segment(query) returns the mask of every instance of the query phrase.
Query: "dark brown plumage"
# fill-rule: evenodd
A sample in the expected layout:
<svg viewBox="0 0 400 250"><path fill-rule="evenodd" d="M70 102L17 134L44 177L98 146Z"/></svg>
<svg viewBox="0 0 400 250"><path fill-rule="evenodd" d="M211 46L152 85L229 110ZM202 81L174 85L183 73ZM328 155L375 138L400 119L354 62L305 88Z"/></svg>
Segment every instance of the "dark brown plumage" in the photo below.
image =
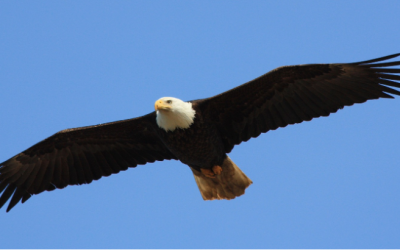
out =
<svg viewBox="0 0 400 250"><path fill-rule="evenodd" d="M389 68L400 65L400 61L390 62L381 62L397 57L400 53L368 61L345 64L316 64L280 67L254 80L211 98L192 101L196 116L190 128L166 132L157 125L155 112L142 117L94 126L63 130L31 147L19 154L0 164L0 208L11 198L7 212L21 200L23 204L31 195L72 185L84 184L122 170L151 162L169 159L178 159L190 166L197 171L201 168L209 168L213 165L222 165L228 153L237 145L270 130L328 115L344 107L378 98L394 98L389 94L400 95L399 91L393 88L400 88L400 68Z"/></svg>

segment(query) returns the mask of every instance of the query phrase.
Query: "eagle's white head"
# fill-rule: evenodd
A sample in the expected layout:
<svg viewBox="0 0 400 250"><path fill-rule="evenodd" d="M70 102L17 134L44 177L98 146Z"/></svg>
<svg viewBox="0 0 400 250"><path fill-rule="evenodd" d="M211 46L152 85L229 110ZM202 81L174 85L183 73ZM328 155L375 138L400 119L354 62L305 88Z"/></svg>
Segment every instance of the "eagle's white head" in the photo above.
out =
<svg viewBox="0 0 400 250"><path fill-rule="evenodd" d="M155 102L155 109L157 114L156 121L159 127L164 129L166 131L173 131L177 128L185 129L190 127L190 126L194 121L195 111L192 107L192 103L183 101L179 99L171 97L163 97Z"/></svg>

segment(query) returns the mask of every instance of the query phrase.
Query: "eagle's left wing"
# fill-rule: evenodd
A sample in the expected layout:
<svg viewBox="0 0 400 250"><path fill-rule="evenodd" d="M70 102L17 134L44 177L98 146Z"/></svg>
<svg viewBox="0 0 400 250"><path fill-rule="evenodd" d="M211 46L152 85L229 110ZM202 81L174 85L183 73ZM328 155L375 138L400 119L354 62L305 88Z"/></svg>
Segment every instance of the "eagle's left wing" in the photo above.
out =
<svg viewBox="0 0 400 250"><path fill-rule="evenodd" d="M203 117L217 126L224 142L226 153L230 152L234 146L250 139L258 136L262 133L292 124L298 123L322 116L327 116L346 106L364 102L368 100L382 98L394 98L388 94L400 95L399 91L391 87L400 88L400 68L386 68L400 65L400 61L390 62L381 62L397 57L400 53L367 61L345 64L315 64L281 67L251 81L214 97L193 102L202 111Z"/></svg>

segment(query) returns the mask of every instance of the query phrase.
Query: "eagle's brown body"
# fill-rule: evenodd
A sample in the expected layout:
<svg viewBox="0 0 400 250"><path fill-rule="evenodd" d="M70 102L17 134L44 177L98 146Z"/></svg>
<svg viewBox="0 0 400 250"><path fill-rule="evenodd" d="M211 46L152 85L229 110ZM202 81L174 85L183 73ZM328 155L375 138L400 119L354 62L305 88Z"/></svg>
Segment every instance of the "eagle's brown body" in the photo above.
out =
<svg viewBox="0 0 400 250"><path fill-rule="evenodd" d="M169 130L158 123L159 113L154 112L144 116L132 119L93 126L64 130L42 141L0 164L0 208L11 198L7 212L20 201L25 202L34 194L74 185L86 184L122 170L151 162L172 159L176 159L191 167L200 190L204 199L232 199L242 194L252 181L226 156L236 145L274 129L328 115L344 107L378 98L393 98L390 94L399 95L400 81L400 69L392 66L400 66L400 61L384 62L400 55L396 54L367 61L345 64L316 64L281 67L238 87L210 98L198 100L186 103L195 110L195 117L188 124ZM202 173L200 169L211 169L216 165L222 167L222 173L214 178L209 178Z"/></svg>
<svg viewBox="0 0 400 250"><path fill-rule="evenodd" d="M168 149L183 163L199 171L202 168L210 169L214 166L217 165L221 166L226 156L226 149L225 149L217 128L215 124L211 123L202 117L200 110L198 109L198 105L193 105L193 109L197 111L194 122L189 129L176 129L176 130L167 132L162 129L158 129L158 133L161 139Z"/></svg>

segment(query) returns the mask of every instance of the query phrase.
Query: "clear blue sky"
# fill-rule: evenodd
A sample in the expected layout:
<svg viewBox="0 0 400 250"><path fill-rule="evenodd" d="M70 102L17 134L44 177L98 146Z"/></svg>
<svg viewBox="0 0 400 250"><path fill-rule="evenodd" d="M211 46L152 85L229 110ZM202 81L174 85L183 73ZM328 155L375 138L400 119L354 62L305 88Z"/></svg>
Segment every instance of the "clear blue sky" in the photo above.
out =
<svg viewBox="0 0 400 250"><path fill-rule="evenodd" d="M99 1L0 1L0 162L7 159L62 129L96 124L140 116L153 111L154 101L163 96L173 96L186 100L209 97L253 79L279 66L297 64L347 62L365 60L400 52L400 1ZM26 204L18 204L9 214L0 209L0 247L9 248L400 248L400 98L393 100L378 100L346 108L333 115L270 132L237 147L229 155L254 182L243 196L231 201L203 201L189 168L177 161L160 162L137 167L83 186L74 186L34 196Z"/></svg>

